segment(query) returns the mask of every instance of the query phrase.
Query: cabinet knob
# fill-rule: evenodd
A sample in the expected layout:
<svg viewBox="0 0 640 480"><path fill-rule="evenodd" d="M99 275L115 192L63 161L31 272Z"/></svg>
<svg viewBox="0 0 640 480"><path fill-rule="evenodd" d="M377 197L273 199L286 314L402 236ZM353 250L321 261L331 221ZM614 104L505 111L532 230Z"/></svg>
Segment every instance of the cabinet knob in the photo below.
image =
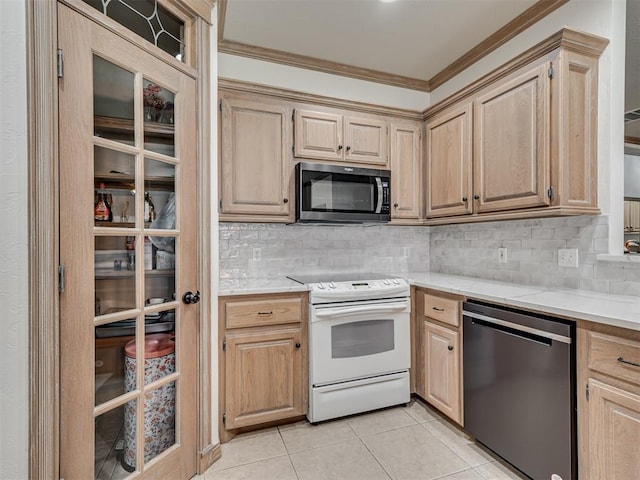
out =
<svg viewBox="0 0 640 480"><path fill-rule="evenodd" d="M350 151L351 147L349 146L347 146L346 149L346 151Z"/></svg>
<svg viewBox="0 0 640 480"><path fill-rule="evenodd" d="M197 291L194 293L190 292L192 291L187 291L182 297L182 299L183 303L188 304L195 304L199 303L200 299L200 293L201 292Z"/></svg>
<svg viewBox="0 0 640 480"><path fill-rule="evenodd" d="M337 148L338 151L342 150L343 146L342 145L338 145Z"/></svg>
<svg viewBox="0 0 640 480"><path fill-rule="evenodd" d="M454 347L451 345L450 345L447 347L449 351L453 351Z"/></svg>
<svg viewBox="0 0 640 480"><path fill-rule="evenodd" d="M399 204L398 203L394 203L394 208L398 208Z"/></svg>
<svg viewBox="0 0 640 480"><path fill-rule="evenodd" d="M295 345L296 348L300 348L301 346L301 345L298 341Z"/></svg>
<svg viewBox="0 0 640 480"><path fill-rule="evenodd" d="M284 204L288 203L289 199L288 201L288 198L284 198L283 201L283 203L286 203Z"/></svg>
<svg viewBox="0 0 640 480"><path fill-rule="evenodd" d="M481 199L480 198L480 196L476 194L475 196L474 194L474 199L477 200Z"/></svg>
<svg viewBox="0 0 640 480"><path fill-rule="evenodd" d="M469 201L467 200L469 199L465 196L466 197L462 197L462 201L465 202Z"/></svg>

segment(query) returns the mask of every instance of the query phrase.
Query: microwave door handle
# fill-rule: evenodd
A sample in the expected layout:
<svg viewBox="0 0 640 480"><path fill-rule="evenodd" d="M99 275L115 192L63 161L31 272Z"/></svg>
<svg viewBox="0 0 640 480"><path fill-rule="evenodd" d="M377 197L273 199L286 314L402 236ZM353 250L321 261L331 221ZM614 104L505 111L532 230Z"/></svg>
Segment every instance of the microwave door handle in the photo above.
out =
<svg viewBox="0 0 640 480"><path fill-rule="evenodd" d="M345 316L358 315L364 313L369 313L396 312L401 311L407 308L409 302L402 302L400 303L395 303L383 305L371 306L365 306L344 308L334 309L336 308L327 309L323 311L318 311L315 313L315 317L320 318L345 317Z"/></svg>
<svg viewBox="0 0 640 480"><path fill-rule="evenodd" d="M375 177L375 179L377 186L377 204L375 212L376 214L380 214L381 212L383 201L383 190L382 181L380 177Z"/></svg>

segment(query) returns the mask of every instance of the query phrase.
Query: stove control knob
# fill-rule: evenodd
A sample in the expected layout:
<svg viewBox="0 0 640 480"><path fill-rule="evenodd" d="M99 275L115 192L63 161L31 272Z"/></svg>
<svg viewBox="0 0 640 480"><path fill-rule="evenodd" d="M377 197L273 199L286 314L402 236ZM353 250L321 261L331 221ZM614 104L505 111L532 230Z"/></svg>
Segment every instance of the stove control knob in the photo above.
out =
<svg viewBox="0 0 640 480"><path fill-rule="evenodd" d="M393 283L396 285L400 285L400 283L399 279L393 279Z"/></svg>
<svg viewBox="0 0 640 480"><path fill-rule="evenodd" d="M336 288L336 286L334 282L330 282L329 287L329 288L334 289Z"/></svg>
<svg viewBox="0 0 640 480"><path fill-rule="evenodd" d="M390 285L390 281L387 279L383 281L384 285Z"/></svg>
<svg viewBox="0 0 640 480"><path fill-rule="evenodd" d="M318 289L322 290L326 288L324 284L323 283L319 283L318 288Z"/></svg>

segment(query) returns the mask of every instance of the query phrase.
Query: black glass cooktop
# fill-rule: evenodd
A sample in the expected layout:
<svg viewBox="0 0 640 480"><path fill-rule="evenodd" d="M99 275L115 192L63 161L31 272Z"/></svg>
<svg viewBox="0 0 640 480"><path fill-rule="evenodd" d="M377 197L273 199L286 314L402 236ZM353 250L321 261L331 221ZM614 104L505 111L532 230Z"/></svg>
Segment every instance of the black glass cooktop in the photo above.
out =
<svg viewBox="0 0 640 480"><path fill-rule="evenodd" d="M367 272L361 272L339 273L326 272L326 273L307 275L291 275L286 277L290 279L302 284L324 283L335 282L351 282L373 280L380 280L392 278L396 278L393 275Z"/></svg>

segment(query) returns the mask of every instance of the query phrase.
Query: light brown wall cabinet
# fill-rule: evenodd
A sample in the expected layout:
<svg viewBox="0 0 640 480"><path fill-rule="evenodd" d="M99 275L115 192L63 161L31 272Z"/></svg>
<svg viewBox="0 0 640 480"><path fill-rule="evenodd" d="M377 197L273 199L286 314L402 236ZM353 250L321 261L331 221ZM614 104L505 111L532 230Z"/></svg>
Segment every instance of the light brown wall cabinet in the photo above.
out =
<svg viewBox="0 0 640 480"><path fill-rule="evenodd" d="M307 328L306 309L307 301L306 294L251 295L221 298L219 306L220 337L222 342L220 353L220 433L222 441L228 440L240 429L304 416L307 412L308 392Z"/></svg>
<svg viewBox="0 0 640 480"><path fill-rule="evenodd" d="M385 119L359 118L339 113L323 112L300 109L295 109L295 134L294 153L296 157L371 164L386 166L388 162L388 123Z"/></svg>
<svg viewBox="0 0 640 480"><path fill-rule="evenodd" d="M626 479L637 478L640 459L640 332L598 326L593 330L578 328L578 418L579 470L581 480L618 479Z"/></svg>
<svg viewBox="0 0 640 480"><path fill-rule="evenodd" d="M640 232L640 201L636 200L625 200L624 205L624 232Z"/></svg>
<svg viewBox="0 0 640 480"><path fill-rule="evenodd" d="M249 220L253 216L264 221L281 222L292 222L294 213L293 202L293 177L291 147L291 109L284 103L268 102L258 97L245 96L241 98L229 96L221 99L222 110L220 148L220 221Z"/></svg>
<svg viewBox="0 0 640 480"><path fill-rule="evenodd" d="M597 214L597 100L598 58L608 42L600 38L568 30L564 30L489 75L430 109L426 116L427 165L426 208L427 224L434 224L558 215Z"/></svg>
<svg viewBox="0 0 640 480"><path fill-rule="evenodd" d="M415 292L417 318L414 334L416 348L415 369L415 392L458 424L463 425L462 400L462 337L460 317L461 313L461 298L443 293L418 288Z"/></svg>
<svg viewBox="0 0 640 480"><path fill-rule="evenodd" d="M421 195L422 173L421 125L417 123L391 123L391 149L390 156L392 208L391 212L392 220L398 223L405 221L412 221L417 222L421 217L421 209L422 199Z"/></svg>

